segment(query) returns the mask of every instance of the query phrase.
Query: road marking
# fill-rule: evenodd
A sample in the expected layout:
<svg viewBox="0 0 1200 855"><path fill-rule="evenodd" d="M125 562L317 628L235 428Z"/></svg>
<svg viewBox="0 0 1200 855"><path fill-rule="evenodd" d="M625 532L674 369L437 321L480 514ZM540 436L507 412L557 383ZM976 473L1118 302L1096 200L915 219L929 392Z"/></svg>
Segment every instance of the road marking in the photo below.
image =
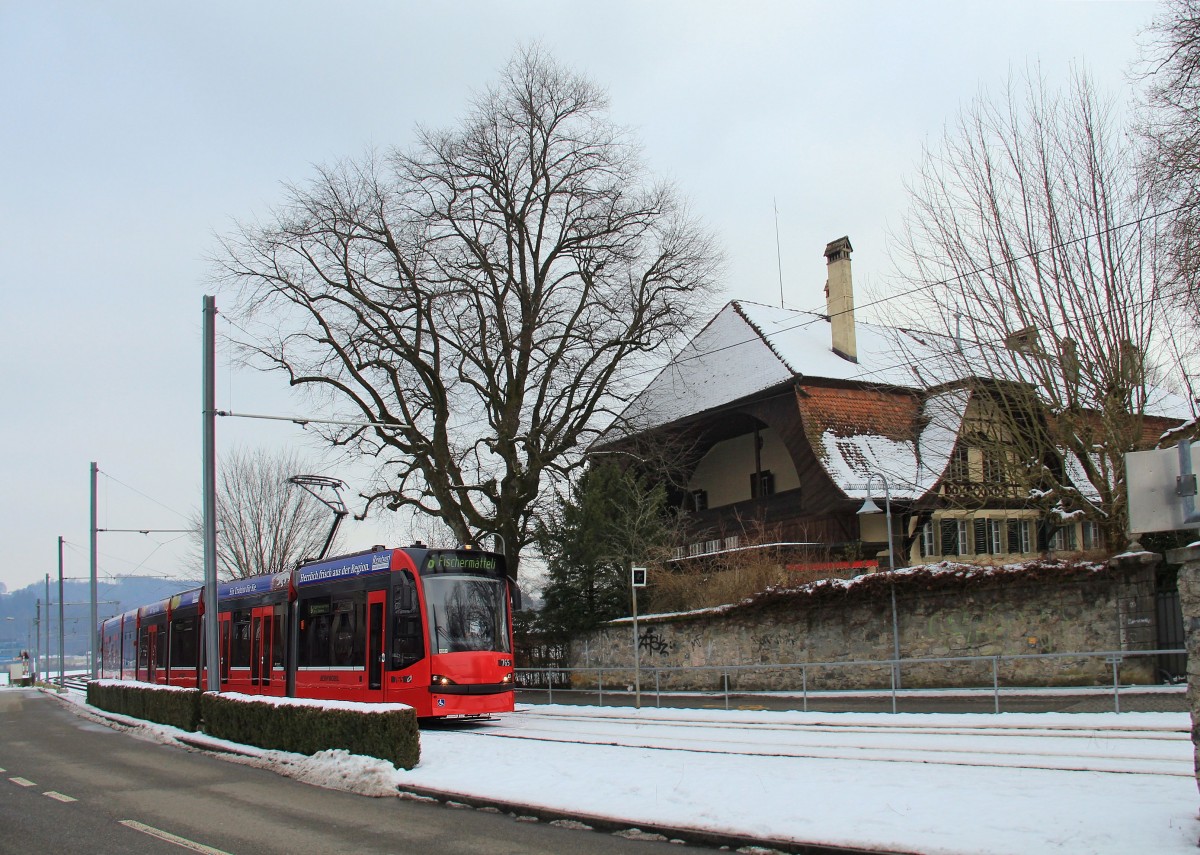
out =
<svg viewBox="0 0 1200 855"><path fill-rule="evenodd" d="M10 777L9 780L13 783L23 787L37 787L36 783L22 777Z"/></svg>
<svg viewBox="0 0 1200 855"><path fill-rule="evenodd" d="M133 820L121 820L120 824L148 835L180 846L195 852L205 853L205 855L231 855L221 850L207 846Z"/></svg>
<svg viewBox="0 0 1200 855"><path fill-rule="evenodd" d="M63 803L77 802L77 799L54 791L48 791L43 793L43 795Z"/></svg>

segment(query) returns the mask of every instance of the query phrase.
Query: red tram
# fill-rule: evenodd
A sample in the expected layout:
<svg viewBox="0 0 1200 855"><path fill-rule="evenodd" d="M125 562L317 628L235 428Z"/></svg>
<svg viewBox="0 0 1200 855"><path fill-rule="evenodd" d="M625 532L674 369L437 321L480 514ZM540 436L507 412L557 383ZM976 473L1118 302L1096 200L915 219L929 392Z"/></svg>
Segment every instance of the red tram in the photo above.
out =
<svg viewBox="0 0 1200 855"><path fill-rule="evenodd" d="M419 544L406 548L383 548L306 563L293 570L225 582L218 587L218 637L221 690L251 694L407 704L421 717L477 716L513 710L514 694L511 593L502 555L465 548L439 551ZM101 677L205 688L202 589L195 589L101 622Z"/></svg>

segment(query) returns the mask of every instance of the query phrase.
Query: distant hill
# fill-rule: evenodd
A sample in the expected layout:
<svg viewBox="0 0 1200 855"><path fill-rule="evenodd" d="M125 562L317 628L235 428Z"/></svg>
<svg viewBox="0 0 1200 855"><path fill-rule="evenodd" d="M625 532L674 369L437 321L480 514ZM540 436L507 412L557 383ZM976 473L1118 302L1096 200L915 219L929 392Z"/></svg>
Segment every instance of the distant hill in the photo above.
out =
<svg viewBox="0 0 1200 855"><path fill-rule="evenodd" d="M59 632L58 583L52 578L49 590L50 606L47 610L45 584L36 584L10 592L0 591L0 662L19 656L22 649L41 650L45 655L47 628L50 633L50 650L57 656ZM200 586L200 581L131 576L99 580L97 614L101 620L148 603L164 599L180 592ZM63 609L64 651L66 655L86 655L90 636L90 586L89 582L69 581L64 584ZM41 601L40 646L33 638L39 599Z"/></svg>

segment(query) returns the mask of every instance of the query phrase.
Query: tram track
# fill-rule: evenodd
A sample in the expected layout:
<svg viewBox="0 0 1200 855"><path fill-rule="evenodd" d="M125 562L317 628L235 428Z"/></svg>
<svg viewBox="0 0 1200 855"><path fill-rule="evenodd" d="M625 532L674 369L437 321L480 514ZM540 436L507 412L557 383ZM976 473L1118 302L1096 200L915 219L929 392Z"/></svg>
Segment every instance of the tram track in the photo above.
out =
<svg viewBox="0 0 1200 855"><path fill-rule="evenodd" d="M727 719L635 714L550 713L527 709L471 732L487 737L672 751L806 759L910 763L1191 777L1194 773L1190 737L1185 729L1167 725L1105 727L1053 724L1048 726L996 725L966 725L961 722L875 723L860 718L843 726L830 722L764 722L735 717Z"/></svg>

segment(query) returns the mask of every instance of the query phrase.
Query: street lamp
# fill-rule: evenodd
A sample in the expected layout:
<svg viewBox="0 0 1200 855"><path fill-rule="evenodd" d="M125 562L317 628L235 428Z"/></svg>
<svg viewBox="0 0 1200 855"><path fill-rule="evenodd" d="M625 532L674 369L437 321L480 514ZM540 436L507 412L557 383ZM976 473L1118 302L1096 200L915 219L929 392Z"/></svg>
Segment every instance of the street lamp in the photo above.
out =
<svg viewBox="0 0 1200 855"><path fill-rule="evenodd" d="M892 689L892 712L896 713L896 691L900 682L899 668L900 650L897 609L894 582L895 561L890 503L890 486L885 476L881 472L868 471L867 476L867 497L862 506L857 512L858 515L870 515L879 513L880 509L871 497L871 484L873 478L878 478L883 485L885 502L888 555L888 573L890 586L893 638Z"/></svg>

